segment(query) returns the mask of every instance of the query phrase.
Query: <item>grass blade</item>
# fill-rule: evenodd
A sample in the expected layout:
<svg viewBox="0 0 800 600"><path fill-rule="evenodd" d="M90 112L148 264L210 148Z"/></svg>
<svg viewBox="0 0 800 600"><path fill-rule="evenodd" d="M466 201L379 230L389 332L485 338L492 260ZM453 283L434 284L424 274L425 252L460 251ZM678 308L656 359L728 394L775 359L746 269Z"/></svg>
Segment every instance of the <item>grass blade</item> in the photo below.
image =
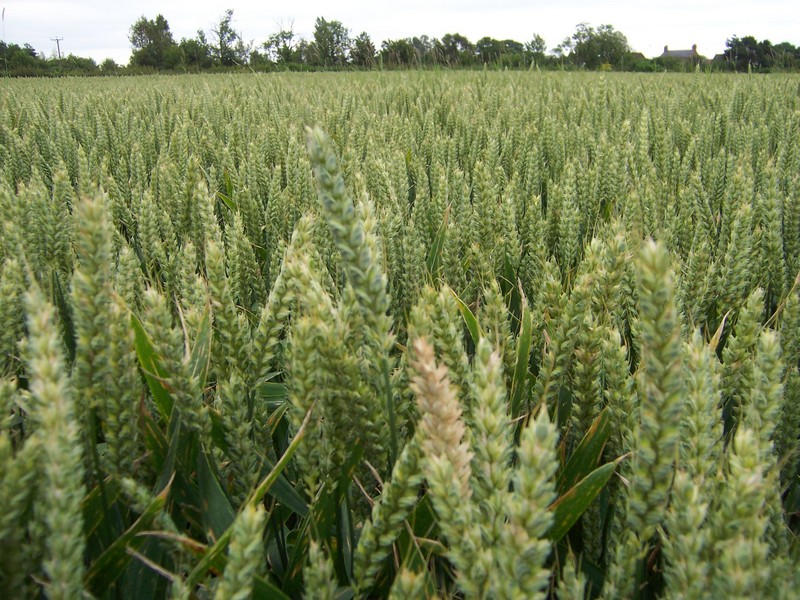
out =
<svg viewBox="0 0 800 600"><path fill-rule="evenodd" d="M569 490L593 470L598 463L611 431L609 411L605 408L596 418L571 456L559 475L557 482L557 492L562 494Z"/></svg>
<svg viewBox="0 0 800 600"><path fill-rule="evenodd" d="M271 471L251 494L245 504L255 505L262 500L264 496L274 484L293 456L305 435L306 428L314 408L313 405L307 413L301 426L292 442ZM186 579L187 586L193 587L199 582L201 578L215 562L218 557L223 553L229 544L232 533L231 525L219 538L198 563Z"/></svg>
<svg viewBox="0 0 800 600"><path fill-rule="evenodd" d="M169 483L151 502L136 522L127 530L105 551L91 564L84 577L84 586L97 596L103 596L111 585L122 575L132 558L127 549L138 549L147 538L137 535L150 527L158 514L164 506L171 487Z"/></svg>
<svg viewBox="0 0 800 600"><path fill-rule="evenodd" d="M589 505L600 493L610 478L617 466L625 457L621 457L615 461L606 464L594 470L566 493L558 498L550 507L554 517L553 524L547 536L554 542L561 540L580 517Z"/></svg>

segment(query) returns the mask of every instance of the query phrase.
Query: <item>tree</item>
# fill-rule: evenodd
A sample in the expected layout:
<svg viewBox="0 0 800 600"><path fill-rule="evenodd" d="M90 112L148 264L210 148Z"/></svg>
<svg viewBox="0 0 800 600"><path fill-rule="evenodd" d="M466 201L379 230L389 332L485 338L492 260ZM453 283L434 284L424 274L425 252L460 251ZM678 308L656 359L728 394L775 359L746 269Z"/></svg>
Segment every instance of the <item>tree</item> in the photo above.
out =
<svg viewBox="0 0 800 600"><path fill-rule="evenodd" d="M401 67L417 66L416 62L418 58L416 50L409 38L395 40L386 40L382 43L382 47L380 55L382 62L388 66Z"/></svg>
<svg viewBox="0 0 800 600"><path fill-rule="evenodd" d="M210 46L214 60L218 64L222 66L230 66L246 64L250 51L250 47L244 43L239 33L234 30L232 25L233 15L233 9L227 9L217 25L211 29L212 44Z"/></svg>
<svg viewBox="0 0 800 600"><path fill-rule="evenodd" d="M296 59L299 64L304 64L309 65L314 63L314 57L316 54L316 50L313 43L301 37L295 48L295 53ZM311 56L313 52L314 56Z"/></svg>
<svg viewBox="0 0 800 600"><path fill-rule="evenodd" d="M59 71L63 74L91 74L97 72L98 66L94 60L95 59L76 56L72 54L70 54L62 59L57 61L60 67Z"/></svg>
<svg viewBox="0 0 800 600"><path fill-rule="evenodd" d="M296 35L294 32L292 23L287 27L281 26L278 32L271 35L263 45L269 59L273 62L279 64L289 64L297 61L295 49L296 43Z"/></svg>
<svg viewBox="0 0 800 600"><path fill-rule="evenodd" d="M751 64L755 62L757 51L757 40L752 36L745 36L741 38L735 35L726 41L726 48L724 55L732 67L737 70L746 71Z"/></svg>
<svg viewBox="0 0 800 600"><path fill-rule="evenodd" d="M503 50L501 41L487 36L480 39L476 42L475 47L476 54L482 64L497 63Z"/></svg>
<svg viewBox="0 0 800 600"><path fill-rule="evenodd" d="M115 74L118 70L119 67L116 63L112 58L106 58L99 66L100 70L104 75Z"/></svg>
<svg viewBox="0 0 800 600"><path fill-rule="evenodd" d="M376 57L376 49L368 33L362 31L353 41L350 56L353 64L362 67L370 68L374 66Z"/></svg>
<svg viewBox="0 0 800 600"><path fill-rule="evenodd" d="M187 39L183 38L179 45L182 55L183 64L185 68L196 69L205 69L212 66L211 50L204 32L202 30L198 30L196 38Z"/></svg>
<svg viewBox="0 0 800 600"><path fill-rule="evenodd" d="M475 53L479 61L483 64L490 64L499 67L504 67L515 68L525 64L526 58L526 54L525 45L518 41L510 39L500 40L492 38L487 36L482 38L475 43Z"/></svg>
<svg viewBox="0 0 800 600"><path fill-rule="evenodd" d="M726 48L724 55L731 66L738 71L745 71L749 69L762 70L770 70L774 67L785 68L793 63L796 56L796 49L790 44L786 42L774 45L768 40L757 41L755 37L750 36L739 37L735 35L726 41Z"/></svg>
<svg viewBox="0 0 800 600"><path fill-rule="evenodd" d="M142 16L131 26L129 39L134 50L131 59L131 65L152 67L157 69L174 68L180 61L180 55L177 51L177 45L174 40L167 21L160 13L153 21Z"/></svg>
<svg viewBox="0 0 800 600"><path fill-rule="evenodd" d="M435 65L446 65L447 63L446 54L444 46L440 39L434 38L432 42L432 47L429 55L430 57L430 62Z"/></svg>
<svg viewBox="0 0 800 600"><path fill-rule="evenodd" d="M531 62L537 65L544 61L547 46L543 37L538 34L534 34L531 40L525 44L525 50Z"/></svg>
<svg viewBox="0 0 800 600"><path fill-rule="evenodd" d="M312 57L314 56L316 64L323 66L342 66L347 63L350 46L349 32L340 21L329 21L319 16L315 23Z"/></svg>
<svg viewBox="0 0 800 600"><path fill-rule="evenodd" d="M773 50L775 59L775 67L781 69L790 69L794 68L796 64L800 63L800 48L797 48L792 44L788 42L782 42L773 46Z"/></svg>
<svg viewBox="0 0 800 600"><path fill-rule="evenodd" d="M475 56L475 46L464 36L455 32L455 34L446 34L442 37L441 42L446 63L450 66L468 66L473 64Z"/></svg>
<svg viewBox="0 0 800 600"><path fill-rule="evenodd" d="M7 44L4 42L0 42L0 52L5 62L4 69L9 70L17 75L30 76L40 75L46 66L46 61L38 55L36 51L31 45L26 43L21 47L16 44Z"/></svg>
<svg viewBox="0 0 800 600"><path fill-rule="evenodd" d="M417 37L409 38L409 42L413 47L416 55L415 60L417 65L431 64L433 62L432 55L435 45L435 40L432 40L428 35L424 35Z"/></svg>
<svg viewBox="0 0 800 600"><path fill-rule="evenodd" d="M575 32L570 40L566 40L561 44L565 50L571 50L570 56L576 66L591 69L595 69L605 64L616 66L621 66L625 57L630 51L627 39L625 35L617 31L610 25L601 25L597 29L585 23L581 23L576 28Z"/></svg>

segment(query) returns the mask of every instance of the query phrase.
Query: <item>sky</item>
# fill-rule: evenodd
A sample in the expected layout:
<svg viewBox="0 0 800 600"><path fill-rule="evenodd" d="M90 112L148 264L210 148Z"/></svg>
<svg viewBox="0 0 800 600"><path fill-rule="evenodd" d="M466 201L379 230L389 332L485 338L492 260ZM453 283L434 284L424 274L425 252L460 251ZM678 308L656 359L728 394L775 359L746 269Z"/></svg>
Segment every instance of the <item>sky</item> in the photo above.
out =
<svg viewBox="0 0 800 600"><path fill-rule="evenodd" d="M659 2L626 0L595 2L587 0L404 0L394 3L357 0L324 1L314 0L274 3L257 0L136 0L117 4L108 0L0 0L0 10L5 9L2 36L8 43L29 44L45 56L55 55L57 44L50 38L61 38L61 53L93 58L99 63L107 57L126 65L132 52L128 38L130 26L141 16L153 18L160 13L167 19L176 41L196 36L198 28L208 32L229 8L233 10L233 25L245 41L260 45L271 34L290 25L298 35L311 40L316 17L340 21L354 36L365 30L378 48L382 40L427 35L431 38L458 32L474 42L484 36L527 42L537 33L545 39L549 51L574 32L577 24L584 22L594 26L609 24L626 35L632 48L650 57L659 55L667 44L672 49L687 49L696 43L701 54L711 57L724 50L726 38L749 35L776 43L787 41L800 46L800 1L796 0L676 0Z"/></svg>

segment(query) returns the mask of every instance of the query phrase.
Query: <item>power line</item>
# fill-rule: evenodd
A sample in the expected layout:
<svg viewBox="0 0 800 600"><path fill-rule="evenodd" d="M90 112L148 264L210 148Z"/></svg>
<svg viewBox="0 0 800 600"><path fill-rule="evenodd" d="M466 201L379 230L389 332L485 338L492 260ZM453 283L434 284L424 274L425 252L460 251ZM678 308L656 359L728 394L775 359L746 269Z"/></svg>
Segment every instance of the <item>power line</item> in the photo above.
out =
<svg viewBox="0 0 800 600"><path fill-rule="evenodd" d="M60 38L56 37L57 38L50 38L51 41L55 41L57 45L58 58L61 59L60 45L60 41L64 41L64 38Z"/></svg>

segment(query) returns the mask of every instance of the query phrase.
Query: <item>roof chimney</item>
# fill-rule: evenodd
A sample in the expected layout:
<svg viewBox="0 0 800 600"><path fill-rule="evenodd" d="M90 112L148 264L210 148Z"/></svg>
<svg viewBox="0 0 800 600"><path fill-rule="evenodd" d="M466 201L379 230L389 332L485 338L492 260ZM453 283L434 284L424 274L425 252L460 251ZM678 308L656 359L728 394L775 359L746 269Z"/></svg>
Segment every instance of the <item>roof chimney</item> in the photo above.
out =
<svg viewBox="0 0 800 600"><path fill-rule="evenodd" d="M698 45L694 44L692 46L692 52L695 54L697 54L697 46Z"/></svg>
<svg viewBox="0 0 800 600"><path fill-rule="evenodd" d="M668 47L666 44L664 47L664 54L667 54L668 52Z"/></svg>

